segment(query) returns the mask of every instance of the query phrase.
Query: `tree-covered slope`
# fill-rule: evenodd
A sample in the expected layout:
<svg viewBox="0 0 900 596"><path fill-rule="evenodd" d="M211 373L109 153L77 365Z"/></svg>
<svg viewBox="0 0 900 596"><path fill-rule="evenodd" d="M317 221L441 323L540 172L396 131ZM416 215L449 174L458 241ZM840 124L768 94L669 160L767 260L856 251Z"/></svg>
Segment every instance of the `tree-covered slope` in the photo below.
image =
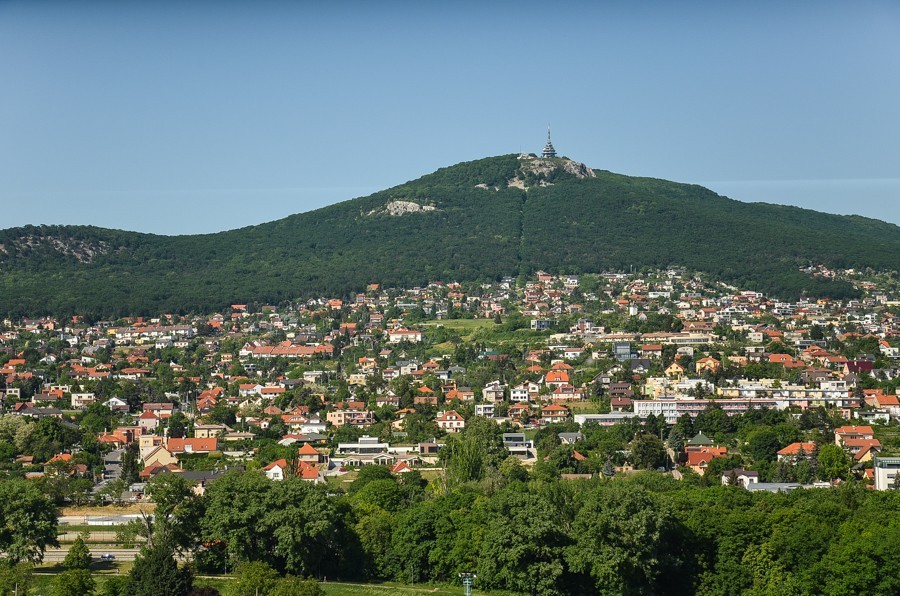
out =
<svg viewBox="0 0 900 596"><path fill-rule="evenodd" d="M900 252L900 228L874 220L830 215L795 208L743 203L723 198L702 187L591 171L566 160L525 160L509 155L459 164L381 192L273 222L215 234L169 237L80 226L33 226L0 231L0 312L15 315L82 313L97 316L220 308L234 302L276 302L320 293L341 294L377 281L385 285L415 285L431 280L483 280L542 269L571 272L642 266L679 265L715 274L725 280L784 296L847 294L849 286L817 280L798 271L809 262L838 266L894 267Z"/></svg>
<svg viewBox="0 0 900 596"><path fill-rule="evenodd" d="M839 216L793 207L733 201L702 187L646 178L635 178L599 171L596 178L569 181L530 190L524 216L522 261L526 268L545 267L592 271L646 266L665 267L678 264L712 274L725 281L787 298L802 294L842 296L853 290L849 286L806 275L798 270L813 263L846 268L853 267L894 268L900 255L900 227L859 216Z"/></svg>

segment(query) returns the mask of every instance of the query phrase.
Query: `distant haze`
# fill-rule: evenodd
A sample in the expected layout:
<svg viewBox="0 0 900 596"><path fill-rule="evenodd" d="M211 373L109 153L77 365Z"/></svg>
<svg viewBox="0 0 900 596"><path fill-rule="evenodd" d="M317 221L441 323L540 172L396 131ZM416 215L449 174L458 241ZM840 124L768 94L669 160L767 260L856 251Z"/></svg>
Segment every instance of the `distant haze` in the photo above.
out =
<svg viewBox="0 0 900 596"><path fill-rule="evenodd" d="M340 1L336 2L68 2L8 0L0 4L0 228L43 223L82 224L167 234L213 232L268 221L380 190L458 162L517 151L540 152L549 123L559 154L614 172L701 184L734 199L790 204L841 214L853 213L900 223L900 41L900 3L891 0L856 3L789 2L573 2L457 3Z"/></svg>

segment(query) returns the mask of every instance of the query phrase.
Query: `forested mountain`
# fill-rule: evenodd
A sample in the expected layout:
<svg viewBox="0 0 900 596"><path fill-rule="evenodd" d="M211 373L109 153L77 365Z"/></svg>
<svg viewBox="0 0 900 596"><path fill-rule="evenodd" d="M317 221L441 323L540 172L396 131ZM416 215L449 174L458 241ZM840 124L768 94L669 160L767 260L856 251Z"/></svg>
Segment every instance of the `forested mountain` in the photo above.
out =
<svg viewBox="0 0 900 596"><path fill-rule="evenodd" d="M855 293L850 285L807 276L799 268L813 264L841 267L894 268L900 254L900 227L867 218L830 215L804 209L730 200L698 186L592 170L569 160L507 155L458 164L387 190L268 223L214 234L169 237L80 226L30 226L0 231L0 313L11 315L85 314L91 317L218 309L235 302L274 303L315 294L344 294L377 282L387 286L412 286L432 280L484 280L536 271L574 273L646 266L679 266L716 275L722 280L785 298L806 295L844 297Z"/></svg>

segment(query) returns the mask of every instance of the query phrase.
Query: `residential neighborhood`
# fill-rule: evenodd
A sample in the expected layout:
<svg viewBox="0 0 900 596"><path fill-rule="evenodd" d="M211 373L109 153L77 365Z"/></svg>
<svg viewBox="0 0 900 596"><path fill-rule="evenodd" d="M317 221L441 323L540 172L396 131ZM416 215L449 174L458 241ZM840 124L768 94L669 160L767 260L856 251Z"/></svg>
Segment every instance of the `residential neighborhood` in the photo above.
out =
<svg viewBox="0 0 900 596"><path fill-rule="evenodd" d="M52 444L58 452L30 449L28 442L10 443L5 468L38 479L52 467L80 465L72 474L94 482L93 498L113 498L102 455L108 449L134 450L139 459L127 486L112 485L132 498L142 499L142 483L159 473L258 466L270 479L293 473L315 482L341 477L357 465L405 463L413 468L439 467L438 457L422 445L441 445L445 436L462 431L475 416L495 422L504 432L525 431L532 439L558 428L629 426L631 433L657 428L668 452L666 470L704 475L715 459L739 460L765 480L796 478L789 472L829 443L841 448L848 466L828 482L857 476L876 486L875 472L900 445L895 429L900 412L896 389L900 372L900 311L896 286L849 272L816 271L853 280L866 293L862 300L781 302L675 270L559 277L540 272L534 277L480 285L433 282L429 286L400 290L371 285L365 293L277 306L236 304L226 311L202 316L131 317L113 321L39 319L3 322L0 349L4 413L34 424L50 418L67 430L95 433L98 447L90 454L77 442ZM798 423L761 463L750 455L745 437L725 423L712 430L718 444L691 448L695 428L718 412L734 418L774 414ZM588 456L576 466L579 472L598 473L608 459L618 471L634 468L626 440L620 450ZM349 451L343 447L366 435L383 441L385 457L374 459L370 450ZM296 456L315 456L294 470L281 464ZM522 459L533 466L537 454Z"/></svg>
<svg viewBox="0 0 900 596"><path fill-rule="evenodd" d="M729 490L748 495L840 494L855 487L873 493L900 489L900 327L900 286L890 276L850 271L816 271L854 282L862 299L778 301L679 270L559 276L545 273L482 284L434 283L406 290L370 285L364 293L274 305L236 304L218 313L96 320L47 318L3 321L0 333L3 413L0 417L0 468L6 477L23 479L59 507L159 506L159 487L176 483L196 498L217 502L233 483L262 482L264 487L307 485L324 499L381 499L360 487L378 481L422 504L426 495L456 494L467 481L492 494L491 482L563 483L575 491L645 482L646 474L691 490ZM188 553L206 570L212 547L194 545ZM382 566L372 577L418 578ZM375 541L366 545L368 558L382 556ZM377 505L397 516L401 504Z"/></svg>

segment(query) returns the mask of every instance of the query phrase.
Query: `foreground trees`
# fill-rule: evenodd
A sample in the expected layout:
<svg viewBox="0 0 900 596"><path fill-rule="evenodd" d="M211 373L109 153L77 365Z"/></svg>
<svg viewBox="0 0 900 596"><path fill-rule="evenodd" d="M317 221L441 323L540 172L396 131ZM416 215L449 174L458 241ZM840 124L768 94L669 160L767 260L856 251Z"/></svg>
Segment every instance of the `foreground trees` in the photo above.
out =
<svg viewBox="0 0 900 596"><path fill-rule="evenodd" d="M588 592L616 594L658 594L675 593L684 586L675 573L686 566L679 545L683 528L668 506L639 486L619 483L594 488L585 497L584 503L575 517L572 532L574 543L567 551L567 560L572 570L590 576Z"/></svg>
<svg viewBox="0 0 900 596"><path fill-rule="evenodd" d="M237 561L266 561L279 571L303 577L333 574L339 569L340 556L348 546L354 547L359 543L351 534L348 541L343 540L346 531L341 502L327 496L324 487L310 484L296 478L290 478L281 482L272 482L259 473L241 473L233 472L226 475L210 486L207 496L206 514L203 520L202 532L206 542L221 542L230 557Z"/></svg>
<svg viewBox="0 0 900 596"><path fill-rule="evenodd" d="M231 473L208 488L199 537L208 556L218 552L218 570L248 563L246 580L275 590L276 576L456 583L461 572L476 572L479 588L538 594L795 594L897 593L900 570L893 556L900 544L900 493L874 493L850 482L833 489L799 490L789 494L750 493L740 487L695 487L654 472L621 478L568 481L539 479L511 466L504 461L479 481L457 479L451 488L438 479L425 488L417 474L396 478L376 469L366 470L345 496L329 494L325 488L293 480L270 482L257 472ZM459 453L471 462L472 452Z"/></svg>
<svg viewBox="0 0 900 596"><path fill-rule="evenodd" d="M47 546L57 546L56 531L57 513L54 505L33 482L22 480L0 480L0 554L4 554L7 562L14 564L21 561L40 562Z"/></svg>
<svg viewBox="0 0 900 596"><path fill-rule="evenodd" d="M654 472L581 480L558 480L527 470L507 459L476 457L464 449L458 452L465 462L482 461L484 473L479 480L457 478L451 486L440 477L426 484L417 472L396 476L381 468L366 468L345 494L340 488L313 485L294 478L274 483L257 471L231 472L209 486L206 495L198 498L176 477L153 480L149 489L159 500L155 519L143 521L147 543L128 577L102 582L104 593L187 595L192 587L192 572L177 564L174 552L191 553L198 573L238 570L233 589L272 594L316 592L315 583L303 583L305 578L455 583L463 572L476 572L479 588L529 594L819 594L900 594L900 491L874 492L850 481L829 489L798 490L789 494L752 493L734 486L701 487ZM0 481L0 530L5 556L0 559L0 593L14 582L27 583L27 569L15 561L39 560L55 529L53 506L35 494L35 486L19 481ZM90 590L79 544L65 563L71 568L55 588L58 594Z"/></svg>
<svg viewBox="0 0 900 596"><path fill-rule="evenodd" d="M134 565L131 570L127 587L128 593L137 596L184 596L191 590L193 583L193 576L190 570L186 568L179 568L173 556L170 546L163 543L144 548L135 560Z"/></svg>

